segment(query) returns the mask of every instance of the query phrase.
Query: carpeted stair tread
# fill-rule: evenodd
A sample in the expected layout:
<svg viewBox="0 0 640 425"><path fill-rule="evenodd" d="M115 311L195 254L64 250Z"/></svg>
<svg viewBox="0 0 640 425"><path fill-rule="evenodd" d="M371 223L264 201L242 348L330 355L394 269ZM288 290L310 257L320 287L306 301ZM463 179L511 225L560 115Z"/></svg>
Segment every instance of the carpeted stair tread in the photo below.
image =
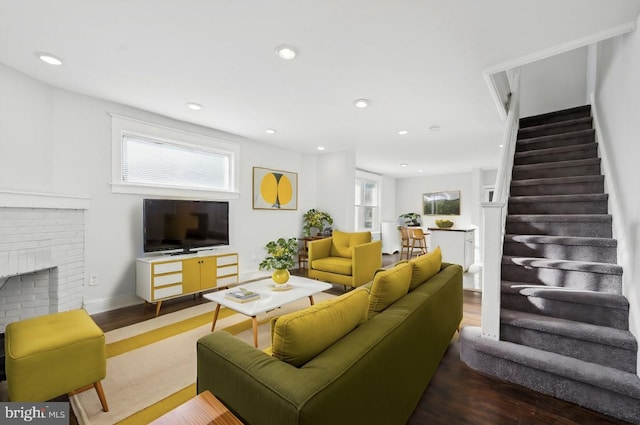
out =
<svg viewBox="0 0 640 425"><path fill-rule="evenodd" d="M561 202L607 202L609 195L604 193L602 194L582 194L560 195L542 195L520 196L511 196L509 199L509 203L515 202L528 203L535 203L548 202L552 203Z"/></svg>
<svg viewBox="0 0 640 425"><path fill-rule="evenodd" d="M522 128L519 128L517 139L522 140L540 136L541 135L548 135L552 134L565 133L569 131L576 131L575 127L584 127L591 128L592 117L588 117L584 117L571 119L555 122L541 124ZM548 134L538 134L542 132Z"/></svg>
<svg viewBox="0 0 640 425"><path fill-rule="evenodd" d="M587 176L559 177L546 178L530 179L516 180L512 180L511 186L525 186L548 185L573 184L584 183L599 182L604 181L604 176L600 175L589 175Z"/></svg>
<svg viewBox="0 0 640 425"><path fill-rule="evenodd" d="M514 310L577 321L624 330L629 330L629 301L622 295L584 289L570 288L533 284L520 281L512 281L502 280L501 285L501 307Z"/></svg>
<svg viewBox="0 0 640 425"><path fill-rule="evenodd" d="M529 268L541 268L570 271L578 271L592 273L616 275L622 275L622 267L616 264L607 263L591 262L567 260L550 259L531 257L515 257L506 255L502 257L502 264L510 265L523 266Z"/></svg>
<svg viewBox="0 0 640 425"><path fill-rule="evenodd" d="M544 215L536 214L512 214L507 216L507 222L579 222L602 223L610 223L612 220L611 215L607 214L548 214Z"/></svg>
<svg viewBox="0 0 640 425"><path fill-rule="evenodd" d="M566 385L561 386L564 390L570 391L570 381L579 381L610 392L619 395L637 399L636 409L640 405L640 379L636 374L624 372L614 368L603 366L577 359L505 341L493 341L482 337L480 328L467 326L460 331L461 349L461 357L466 363L479 370L485 369L473 359L473 351L484 353L498 360L504 359L510 362L524 365L530 368L562 377L569 381ZM504 371L509 377L499 373L497 377L524 385L527 378ZM532 385L528 388L544 392L541 388ZM635 411L635 421L640 420L640 415ZM578 403L580 400L568 400Z"/></svg>
<svg viewBox="0 0 640 425"><path fill-rule="evenodd" d="M558 155L560 154L578 151L594 150L597 149L597 143L593 143L574 145L555 147L540 149L518 152L515 153L515 159L531 157L546 155Z"/></svg>
<svg viewBox="0 0 640 425"><path fill-rule="evenodd" d="M540 144L548 144L552 145L557 142L559 146L568 144L565 140L581 140L593 142L595 141L595 129L586 129L584 130L571 131L564 133L541 136L518 140L516 143L516 151L525 151L532 150L528 147ZM574 144L580 144L579 142Z"/></svg>
<svg viewBox="0 0 640 425"><path fill-rule="evenodd" d="M534 126L543 123L548 123L552 122L565 121L569 119L584 117L587 117L591 115L591 105L582 105L576 107L568 108L561 110L525 117L519 118L519 124L520 128L524 128Z"/></svg>
<svg viewBox="0 0 640 425"><path fill-rule="evenodd" d="M600 158L590 158L588 159L582 159L562 161L541 163L532 164L528 164L514 165L514 170L520 170L524 171L529 170L537 170L557 168L563 168L580 166L595 165L600 165Z"/></svg>
<svg viewBox="0 0 640 425"><path fill-rule="evenodd" d="M586 246L609 247L617 247L617 240L610 238L577 237L569 236L536 235L535 235L506 234L504 238L505 242L529 243L542 244L553 244L573 246Z"/></svg>
<svg viewBox="0 0 640 425"><path fill-rule="evenodd" d="M632 351L637 350L637 343L634 336L628 330L622 330L601 326L565 319L524 312L510 310L502 308L501 311L501 323L509 325L568 337L592 342L613 347L617 347Z"/></svg>
<svg viewBox="0 0 640 425"><path fill-rule="evenodd" d="M501 292L516 294L529 297L535 297L582 304L596 306L600 306L623 310L629 309L629 303L626 297L622 295L601 292L589 290L559 287L552 287L544 285L535 285L525 282L501 281Z"/></svg>

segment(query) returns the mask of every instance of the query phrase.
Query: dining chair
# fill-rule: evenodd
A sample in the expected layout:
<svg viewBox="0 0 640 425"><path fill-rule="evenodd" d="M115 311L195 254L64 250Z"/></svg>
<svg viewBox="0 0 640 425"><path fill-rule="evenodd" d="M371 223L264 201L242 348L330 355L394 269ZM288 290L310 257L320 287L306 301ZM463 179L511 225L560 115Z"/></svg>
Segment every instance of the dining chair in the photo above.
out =
<svg viewBox="0 0 640 425"><path fill-rule="evenodd" d="M428 250L426 239L426 235L420 227L416 227L409 230L409 237L411 241L409 257L410 259L413 255L415 249L418 251L417 255L427 254Z"/></svg>
<svg viewBox="0 0 640 425"><path fill-rule="evenodd" d="M401 245L400 260L402 260L406 250L406 257L407 261L410 257L411 244L409 230L403 226L399 227L401 239Z"/></svg>

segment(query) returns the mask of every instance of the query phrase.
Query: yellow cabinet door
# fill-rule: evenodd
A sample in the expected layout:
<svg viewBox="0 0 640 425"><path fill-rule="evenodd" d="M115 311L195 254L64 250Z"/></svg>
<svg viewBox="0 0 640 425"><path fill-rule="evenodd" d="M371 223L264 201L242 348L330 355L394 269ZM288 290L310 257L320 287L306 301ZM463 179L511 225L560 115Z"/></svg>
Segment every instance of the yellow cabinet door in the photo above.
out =
<svg viewBox="0 0 640 425"><path fill-rule="evenodd" d="M201 259L200 268L200 286L201 290L211 289L216 287L217 263L216 257L210 257Z"/></svg>
<svg viewBox="0 0 640 425"><path fill-rule="evenodd" d="M183 294L187 294L199 291L201 286L201 264L202 259L198 258L183 260Z"/></svg>

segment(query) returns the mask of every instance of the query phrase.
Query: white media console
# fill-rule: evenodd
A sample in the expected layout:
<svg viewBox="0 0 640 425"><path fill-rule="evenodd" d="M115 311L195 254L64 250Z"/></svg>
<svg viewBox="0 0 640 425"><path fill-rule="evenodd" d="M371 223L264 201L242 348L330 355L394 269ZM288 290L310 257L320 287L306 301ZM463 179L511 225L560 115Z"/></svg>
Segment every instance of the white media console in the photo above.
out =
<svg viewBox="0 0 640 425"><path fill-rule="evenodd" d="M238 283L239 269L239 261L237 252L217 251L202 251L192 254L166 255L138 258L136 262L136 294L147 302L156 304L156 317L159 313L162 301L186 295L198 293L218 287L225 287L231 284Z"/></svg>

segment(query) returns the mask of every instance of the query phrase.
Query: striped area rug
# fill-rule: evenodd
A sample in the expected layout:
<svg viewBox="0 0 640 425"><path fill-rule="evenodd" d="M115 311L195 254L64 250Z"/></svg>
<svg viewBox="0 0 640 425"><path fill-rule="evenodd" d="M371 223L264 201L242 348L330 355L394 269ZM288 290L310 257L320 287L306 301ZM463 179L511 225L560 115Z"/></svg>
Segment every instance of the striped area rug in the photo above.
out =
<svg viewBox="0 0 640 425"><path fill-rule="evenodd" d="M110 411L103 412L95 390L85 391L70 398L71 404L80 425L146 424L196 395L196 341L209 333L215 303L205 303L130 326L105 333L107 344L107 376L102 382ZM250 344L254 344L251 318L222 307L215 330L223 329ZM309 305L308 299L304 299L290 304L259 317L259 349L270 347L270 335L269 322L272 317L303 309ZM321 293L314 296L316 302L331 298L331 294Z"/></svg>

